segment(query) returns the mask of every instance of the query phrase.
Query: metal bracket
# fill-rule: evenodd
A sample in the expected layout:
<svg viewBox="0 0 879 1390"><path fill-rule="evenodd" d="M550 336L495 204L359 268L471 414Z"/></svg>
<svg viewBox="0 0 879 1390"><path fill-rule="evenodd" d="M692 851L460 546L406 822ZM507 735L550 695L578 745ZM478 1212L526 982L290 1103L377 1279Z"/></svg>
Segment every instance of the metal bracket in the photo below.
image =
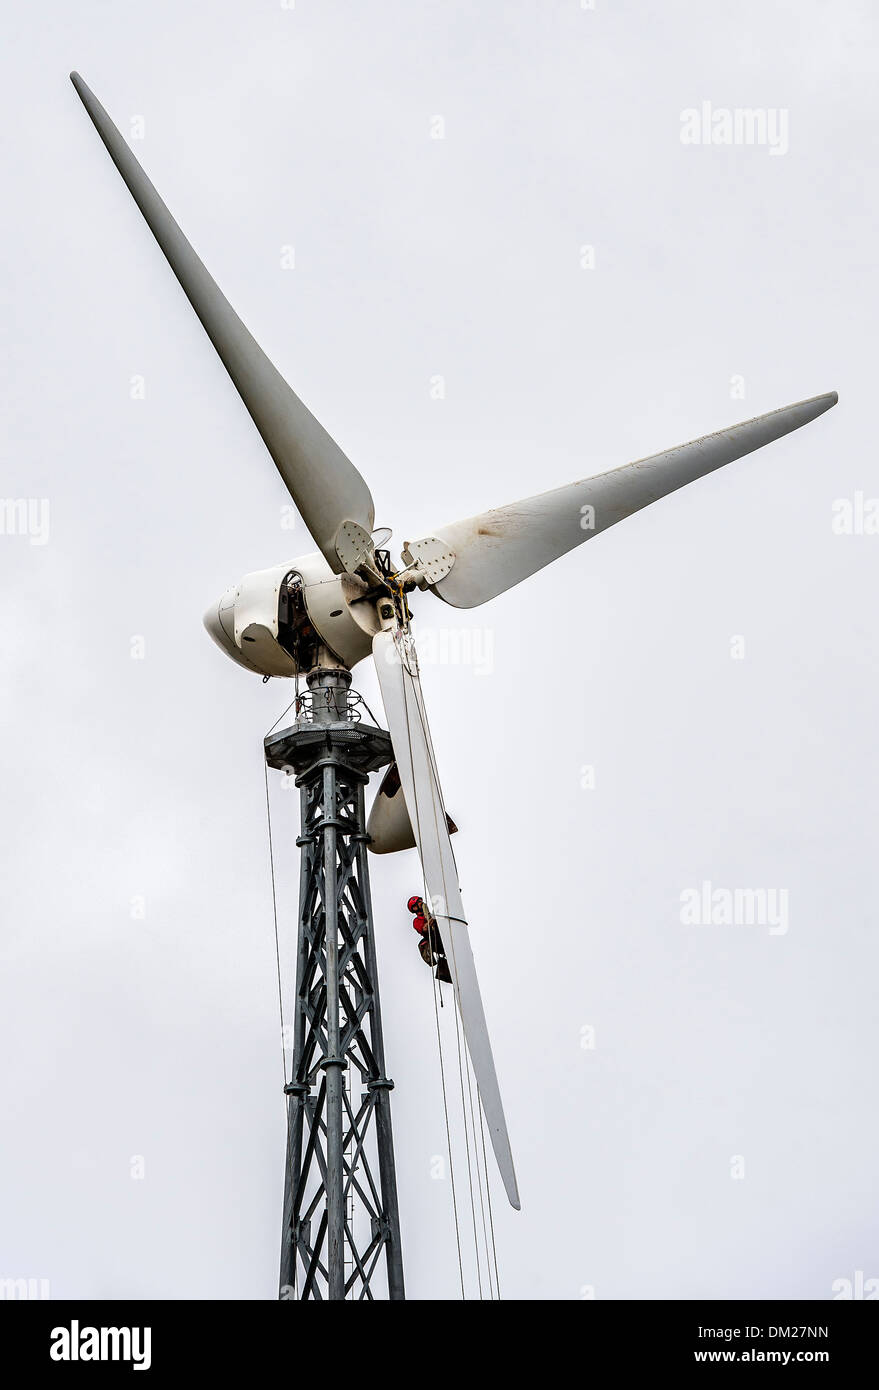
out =
<svg viewBox="0 0 879 1390"><path fill-rule="evenodd" d="M337 556L345 571L353 576L367 574L371 583L383 583L382 577L376 566L375 553L375 542L370 532L353 520L345 519L339 527L334 538L334 545Z"/></svg>
<svg viewBox="0 0 879 1390"><path fill-rule="evenodd" d="M414 542L405 542L400 555L408 568L397 577L401 583L412 581L420 588L424 589L437 583L448 575L454 565L456 558L455 553L447 543L435 537L426 537Z"/></svg>

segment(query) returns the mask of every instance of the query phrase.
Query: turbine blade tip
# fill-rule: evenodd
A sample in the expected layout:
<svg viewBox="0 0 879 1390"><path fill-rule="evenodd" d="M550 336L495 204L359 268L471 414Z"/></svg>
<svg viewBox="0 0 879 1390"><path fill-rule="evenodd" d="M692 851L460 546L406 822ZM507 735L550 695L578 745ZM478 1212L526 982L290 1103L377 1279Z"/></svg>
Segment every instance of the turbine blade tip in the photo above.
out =
<svg viewBox="0 0 879 1390"><path fill-rule="evenodd" d="M817 415L822 414L833 407L838 403L838 394L835 390L830 392L823 393L813 398L810 403L815 410Z"/></svg>
<svg viewBox="0 0 879 1390"><path fill-rule="evenodd" d="M821 393L807 400L804 404L810 404L819 407L823 410L828 409L837 404L838 400L838 393L834 391Z"/></svg>

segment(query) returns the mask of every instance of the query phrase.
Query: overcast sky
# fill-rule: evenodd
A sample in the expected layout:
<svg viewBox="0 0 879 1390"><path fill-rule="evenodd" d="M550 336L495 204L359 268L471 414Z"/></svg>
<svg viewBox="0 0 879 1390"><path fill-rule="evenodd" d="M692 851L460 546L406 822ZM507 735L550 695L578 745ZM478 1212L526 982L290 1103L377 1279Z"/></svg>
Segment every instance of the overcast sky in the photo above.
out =
<svg viewBox="0 0 879 1390"><path fill-rule="evenodd" d="M734 6L565 0L268 0L8 8L4 21L4 499L32 499L30 526L1 535L2 881L0 1276L49 1279L52 1296L271 1298L276 1294L284 1125L261 740L292 695L226 661L200 625L205 607L241 575L313 550L303 524L284 530L286 492L263 445L66 78L77 67L119 126L203 259L268 354L365 475L396 543L478 510L571 481L816 393L837 388L841 404L814 424L639 514L483 608L462 612L417 595L424 682L519 1177L523 1211L511 1212L494 1183L501 1291L518 1298L830 1297L835 1280L879 1276L875 1198L877 942L876 557L868 500L879 495L875 424L877 32L870 4L747 0ZM448 1180L430 1176L445 1143L429 977L418 957L404 901L421 886L414 853L375 861L373 883L409 1295L454 1298L458 1291ZM682 922L682 893L712 888L775 890L785 926ZM683 144L682 112L766 112L763 144ZM295 922L296 800L272 784L285 949ZM364 663L353 683L378 705L375 677Z"/></svg>

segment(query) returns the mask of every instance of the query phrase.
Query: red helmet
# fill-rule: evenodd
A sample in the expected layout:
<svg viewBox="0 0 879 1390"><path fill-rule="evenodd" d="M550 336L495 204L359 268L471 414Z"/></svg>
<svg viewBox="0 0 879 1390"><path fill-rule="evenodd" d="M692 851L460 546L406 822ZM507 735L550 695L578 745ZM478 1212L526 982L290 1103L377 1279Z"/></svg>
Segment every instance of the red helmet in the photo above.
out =
<svg viewBox="0 0 879 1390"><path fill-rule="evenodd" d="M414 914L418 912L421 905L422 899L418 896L412 896L407 903L407 909Z"/></svg>

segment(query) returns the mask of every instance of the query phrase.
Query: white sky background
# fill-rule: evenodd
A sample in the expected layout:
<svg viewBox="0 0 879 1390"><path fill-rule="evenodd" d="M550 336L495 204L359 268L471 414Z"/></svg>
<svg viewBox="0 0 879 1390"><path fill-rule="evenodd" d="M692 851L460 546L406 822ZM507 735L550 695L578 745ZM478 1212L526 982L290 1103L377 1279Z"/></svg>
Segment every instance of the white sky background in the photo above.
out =
<svg viewBox="0 0 879 1390"><path fill-rule="evenodd" d="M427 663L424 680L520 1181L522 1213L494 1198L503 1293L520 1297L829 1296L835 1278L879 1275L875 1202L877 678L875 579L879 537L833 534L833 499L879 495L875 423L877 33L869 4L666 4L429 0L297 0L296 5L215 3L9 7L4 17L4 497L50 498L49 544L0 537L3 920L0 995L0 1276L48 1277L53 1296L273 1298L276 1291L284 1126L260 739L291 696L225 661L201 627L203 609L242 574L313 550L306 533L281 530L285 490L254 428L66 78L76 66L123 131L145 119L135 151L209 268L273 360L362 471L397 542L464 515L593 473L823 390L839 389L840 405L816 423L645 511L484 608L462 613L418 595L419 629L474 634L491 666ZM448 1186L429 1175L444 1142L429 984L403 904L420 883L414 854L374 862L374 891L409 1295L456 1297ZM679 113L700 103L788 109L790 151L682 146ZM790 930L681 924L680 892L707 879L717 886L788 889ZM283 892L295 902L295 824L279 851ZM377 684L364 664L354 681L372 702ZM296 270L281 270L282 246L295 245ZM595 246L595 270L580 269L582 245Z"/></svg>

